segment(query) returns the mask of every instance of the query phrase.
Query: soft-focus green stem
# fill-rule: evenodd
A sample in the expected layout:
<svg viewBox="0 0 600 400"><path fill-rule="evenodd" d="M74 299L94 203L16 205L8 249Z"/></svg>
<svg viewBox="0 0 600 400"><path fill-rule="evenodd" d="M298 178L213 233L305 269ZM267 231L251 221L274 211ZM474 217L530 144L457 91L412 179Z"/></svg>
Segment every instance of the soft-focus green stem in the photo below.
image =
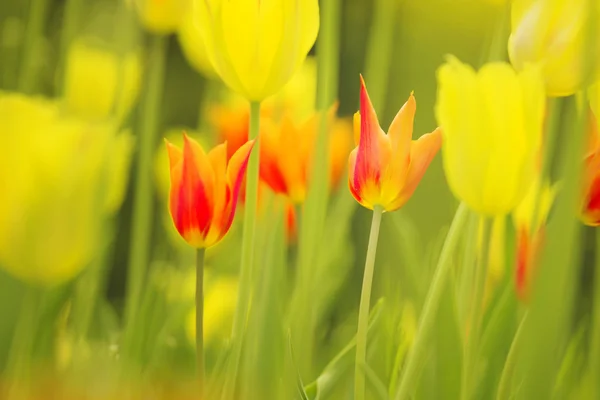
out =
<svg viewBox="0 0 600 400"><path fill-rule="evenodd" d="M497 400L506 400L510 399L511 378L517 362L518 349L520 345L522 338L523 327L527 318L527 314L525 314L521 321L513 339L502 373L499 384L497 395Z"/></svg>
<svg viewBox="0 0 600 400"><path fill-rule="evenodd" d="M243 337L248 315L251 296L252 276L252 271L254 260L254 254L256 230L256 216L258 189L260 143L259 139L260 117L260 102L250 102L250 120L249 139L255 139L256 141L248 162L246 182L246 190L241 257L238 299L233 323L232 338L232 350L230 358L227 379L222 398L227 399L233 398L237 381L237 377L243 343Z"/></svg>
<svg viewBox="0 0 600 400"><path fill-rule="evenodd" d="M28 286L22 300L21 307L16 326L13 334L13 338L8 356L7 369L15 385L22 385L23 381L29 378L28 373L30 372L35 338L38 331L38 323L40 302L42 293L39 288ZM18 393L19 388L15 386L10 388L9 399L14 397L14 389Z"/></svg>
<svg viewBox="0 0 600 400"><path fill-rule="evenodd" d="M469 331L465 341L465 348L463 360L463 367L461 393L461 399L466 400L472 398L475 378L477 371L477 359L479 352L481 322L483 315L483 300L488 264L488 254L490 235L490 222L487 218L481 217L480 229L482 230L482 235L481 246L478 250L477 264L475 267L475 277L471 307ZM474 267L468 265L467 268Z"/></svg>
<svg viewBox="0 0 600 400"><path fill-rule="evenodd" d="M135 182L132 227L128 265L127 288L127 295L125 311L125 346L131 346L132 336L136 328L136 321L144 282L149 259L149 253L153 220L154 196L152 184L152 166L159 128L159 118L163 91L166 55L168 38L157 35L152 37L149 58L149 66L147 86L141 110L140 134L138 138L139 148L137 167Z"/></svg>
<svg viewBox="0 0 600 400"><path fill-rule="evenodd" d="M200 393L201 399L203 393L205 381L205 367L204 354L203 331L204 299L203 289L204 277L205 248L199 248L196 252L196 292L195 296L196 314L196 362L198 379L200 384Z"/></svg>
<svg viewBox="0 0 600 400"><path fill-rule="evenodd" d="M66 0L64 6L64 12L61 30L60 49L60 57L57 74L60 81L59 90L64 91L65 76L67 59L69 50L77 31L77 23L79 20L83 4L83 0Z"/></svg>
<svg viewBox="0 0 600 400"><path fill-rule="evenodd" d="M24 93L31 94L34 90L36 85L37 67L37 60L36 59L39 55L39 42L43 36L43 32L49 1L47 0L31 0L29 6L29 11L25 33L20 72L18 79L18 90Z"/></svg>
<svg viewBox="0 0 600 400"><path fill-rule="evenodd" d="M434 276L423 307L418 329L412 348L409 353L396 396L396 400L401 400L408 399L411 395L418 381L418 376L425 357L429 338L432 330L434 326L438 308L452 265L451 258L456 247L462 230L468 216L468 210L465 204L461 204L457 210L445 240Z"/></svg>
<svg viewBox="0 0 600 400"><path fill-rule="evenodd" d="M367 341L367 335L371 293L374 271L375 259L381 220L383 210L381 206L375 206L373 210L373 215L368 245L365 266L359 310L356 348L355 367L355 400L364 400L366 385L364 366L366 363Z"/></svg>
<svg viewBox="0 0 600 400"><path fill-rule="evenodd" d="M310 175L307 196L301 217L299 236L297 281L292 306L294 318L292 322L292 337L296 343L298 367L303 374L311 370L314 335L314 309L311 305L312 278L315 273L317 253L324 225L329 195L329 174L323 171L329 171L329 152L327 111L334 102L338 91L339 47L340 0L328 0L321 3L320 13L321 21L320 30L317 42L317 108L321 114L312 167L309 171Z"/></svg>
<svg viewBox="0 0 600 400"><path fill-rule="evenodd" d="M376 0L373 19L371 25L367 50L365 69L365 74L369 87L369 96L376 109L383 111L388 87L388 77L390 69L394 34L394 23L398 4L398 0Z"/></svg>
<svg viewBox="0 0 600 400"><path fill-rule="evenodd" d="M592 324L590 358L590 371L592 377L600 377L600 233L596 228L594 232L596 236L595 257L595 269L593 293ZM594 387L592 388L593 398L600 398L600 379L594 379Z"/></svg>

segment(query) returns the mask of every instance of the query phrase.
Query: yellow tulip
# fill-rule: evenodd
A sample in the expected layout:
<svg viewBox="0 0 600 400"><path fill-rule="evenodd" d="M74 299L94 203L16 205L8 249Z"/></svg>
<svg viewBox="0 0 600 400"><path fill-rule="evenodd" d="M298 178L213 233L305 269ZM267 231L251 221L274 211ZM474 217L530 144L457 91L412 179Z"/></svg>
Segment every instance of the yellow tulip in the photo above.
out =
<svg viewBox="0 0 600 400"><path fill-rule="evenodd" d="M135 142L134 138L128 130L121 133L113 139L110 151L111 155L110 159L107 165L107 174L108 186L106 191L105 210L108 214L114 214L120 207L124 198L129 176L130 165Z"/></svg>
<svg viewBox="0 0 600 400"><path fill-rule="evenodd" d="M185 12L188 10L189 0L133 0L140 19L146 29L157 34L169 34L176 31L180 24Z"/></svg>
<svg viewBox="0 0 600 400"><path fill-rule="evenodd" d="M198 22L210 61L218 74L229 87L251 101L260 101L280 90L290 79L303 62L316 39L319 26L318 0L274 0L266 1L246 0L194 0L193 6L198 8L193 12L200 17Z"/></svg>
<svg viewBox="0 0 600 400"><path fill-rule="evenodd" d="M512 6L511 24L512 30L508 45L510 60L518 70L522 70L527 63L540 63L548 95L553 96L566 96L574 93L591 80L598 71L598 62L599 50L591 42L591 31L585 21L591 20L594 34L597 38L600 34L600 8L589 0L514 0Z"/></svg>
<svg viewBox="0 0 600 400"><path fill-rule="evenodd" d="M131 52L121 57L117 54L94 43L88 38L83 38L74 42L69 49L66 62L64 95L68 108L86 118L97 119L104 119L113 116L120 120L125 118L135 103L139 94L141 79L141 60L139 54Z"/></svg>
<svg viewBox="0 0 600 400"><path fill-rule="evenodd" d="M13 94L0 93L0 134L6 150L0 162L0 266L19 279L41 285L53 285L69 280L91 261L100 243L99 233L106 214L106 185L110 183L106 163L109 158L114 129L108 124L95 124L65 114L55 102Z"/></svg>
<svg viewBox="0 0 600 400"><path fill-rule="evenodd" d="M518 74L507 63L491 63L484 66L478 72L451 56L438 71L438 94L436 108L436 116L443 133L443 162L447 181L454 195L476 211L489 216L506 214L514 209L534 180L538 155L540 150L545 102L542 80L536 68L528 67Z"/></svg>
<svg viewBox="0 0 600 400"><path fill-rule="evenodd" d="M199 23L198 7L194 7L190 1L189 9L184 15L179 26L178 33L178 39L184 55L192 67L198 72L209 78L215 77L216 73L212 65L208 56L201 27Z"/></svg>

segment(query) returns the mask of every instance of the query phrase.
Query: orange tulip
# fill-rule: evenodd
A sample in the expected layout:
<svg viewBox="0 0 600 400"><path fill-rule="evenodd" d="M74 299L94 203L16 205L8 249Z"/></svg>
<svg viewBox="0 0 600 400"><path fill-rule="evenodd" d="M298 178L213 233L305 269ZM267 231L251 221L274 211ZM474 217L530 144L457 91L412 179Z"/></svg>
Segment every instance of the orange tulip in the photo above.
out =
<svg viewBox="0 0 600 400"><path fill-rule="evenodd" d="M590 116L589 127L590 136L589 151L585 158L585 165L583 189L584 193L581 209L581 218L586 225L595 226L600 226L600 138L596 119L592 113Z"/></svg>
<svg viewBox="0 0 600 400"><path fill-rule="evenodd" d="M210 247L220 241L230 228L235 214L239 193L250 154L255 141L249 141L239 148L229 161L227 161L227 143L220 144L206 154L200 144L184 134L184 141L183 150L166 141L170 162L171 183L169 205L170 211L175 227L182 237L192 246L198 248Z"/></svg>
<svg viewBox="0 0 600 400"><path fill-rule="evenodd" d="M302 204L306 197L310 166L317 136L320 114L314 113L311 118L299 125L294 122L289 114L284 115L280 123L276 123L272 120L264 121L261 136L262 141L260 175L262 180L275 192L285 195L295 204ZM342 175L346 158L349 150L351 126L349 122L335 118L334 113L335 109L333 107L328 116L329 147L330 167L329 174L331 187L336 186Z"/></svg>
<svg viewBox="0 0 600 400"><path fill-rule="evenodd" d="M372 209L379 204L386 211L393 211L403 206L413 193L433 158L440 148L442 139L440 127L412 142L413 122L416 109L416 101L412 93L391 124L388 136L382 130L367 92L364 81L361 76L360 113L355 114L355 139L358 145L351 153L349 159L349 188L355 199L366 208Z"/></svg>

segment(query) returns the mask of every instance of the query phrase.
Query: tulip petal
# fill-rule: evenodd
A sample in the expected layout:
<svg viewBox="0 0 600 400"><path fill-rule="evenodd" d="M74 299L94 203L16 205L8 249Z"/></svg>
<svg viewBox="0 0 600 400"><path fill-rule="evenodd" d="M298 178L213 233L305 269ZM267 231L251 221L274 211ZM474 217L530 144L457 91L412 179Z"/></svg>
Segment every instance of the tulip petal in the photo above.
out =
<svg viewBox="0 0 600 400"><path fill-rule="evenodd" d="M230 194L226 180L227 158L227 144L226 142L213 148L208 154L208 158L210 162L213 172L215 178L212 198L213 206L212 223L209 231L206 236L205 241L208 247L219 240L224 233L222 224L221 223L224 219Z"/></svg>
<svg viewBox="0 0 600 400"><path fill-rule="evenodd" d="M278 133L277 126L269 120L262 120L260 136L261 140L260 153L260 177L275 193L286 194L288 190L286 180L279 166L279 162L281 157L281 152L284 150L280 142L280 136Z"/></svg>
<svg viewBox="0 0 600 400"><path fill-rule="evenodd" d="M184 145L182 162L176 163L179 155L172 145L168 144L171 163L176 165L171 171L175 178L171 180L170 209L175 227L184 239L191 245L197 247L204 247L204 237L210 228L213 213L211 201L213 172L201 146L184 134Z"/></svg>
<svg viewBox="0 0 600 400"><path fill-rule="evenodd" d="M224 216L225 219L223 227L224 234L230 227L233 221L240 191L242 183L244 182L244 176L247 166L249 158L255 142L255 140L250 140L236 151L230 160L227 169L227 183L230 195L229 198L228 209Z"/></svg>
<svg viewBox="0 0 600 400"><path fill-rule="evenodd" d="M380 182L382 170L382 165L387 165L390 155L388 139L384 132L380 129L378 119L367 92L364 81L361 75L360 110L360 118L361 124L360 137L353 176L355 189L361 192L361 197L378 197L378 187Z"/></svg>
<svg viewBox="0 0 600 400"><path fill-rule="evenodd" d="M416 101L413 93L411 92L409 98L396 115L389 128L388 135L391 141L392 151L395 159L403 165L407 165L410 160L410 144L412 139L414 118L416 111Z"/></svg>
<svg viewBox="0 0 600 400"><path fill-rule="evenodd" d="M386 211L392 211L398 209L409 200L423 176L429 165L441 147L442 139L441 129L438 128L431 133L423 135L417 140L413 141L410 150L410 162L405 183L400 193L395 200L386 207Z"/></svg>

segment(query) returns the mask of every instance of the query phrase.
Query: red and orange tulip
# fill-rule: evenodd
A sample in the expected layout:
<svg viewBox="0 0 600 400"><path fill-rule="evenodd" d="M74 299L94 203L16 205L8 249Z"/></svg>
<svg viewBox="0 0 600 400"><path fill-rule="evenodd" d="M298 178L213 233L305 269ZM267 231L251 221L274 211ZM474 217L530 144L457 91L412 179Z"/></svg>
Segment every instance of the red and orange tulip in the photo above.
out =
<svg viewBox="0 0 600 400"><path fill-rule="evenodd" d="M169 205L170 211L175 227L182 237L192 246L198 248L210 247L220 241L230 228L235 214L238 198L250 154L254 141L249 141L239 148L229 161L227 161L227 143L220 144L206 154L200 144L184 134L184 141L183 150L167 142L170 164L171 183Z"/></svg>
<svg viewBox="0 0 600 400"><path fill-rule="evenodd" d="M386 211L393 211L404 205L412 195L430 163L441 146L441 131L438 127L431 133L423 135L417 140L411 140L413 131L413 122L416 109L416 101L412 93L391 124L387 136L382 130L367 92L364 81L361 76L360 113L355 115L355 141L358 135L357 146L351 153L349 159L349 187L352 194L359 203L370 210L379 205Z"/></svg>
<svg viewBox="0 0 600 400"><path fill-rule="evenodd" d="M600 226L600 137L598 131L597 121L594 115L590 112L589 127L590 138L589 147L589 151L585 158L585 164L583 190L584 191L581 209L581 218L586 225L595 226Z"/></svg>

